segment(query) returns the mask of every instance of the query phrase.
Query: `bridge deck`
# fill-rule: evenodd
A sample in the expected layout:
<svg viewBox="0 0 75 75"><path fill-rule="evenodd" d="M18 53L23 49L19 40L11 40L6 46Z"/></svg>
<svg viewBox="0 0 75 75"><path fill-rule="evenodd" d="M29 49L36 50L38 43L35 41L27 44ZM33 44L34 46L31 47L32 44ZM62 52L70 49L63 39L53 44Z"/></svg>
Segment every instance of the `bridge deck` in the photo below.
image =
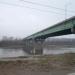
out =
<svg viewBox="0 0 75 75"><path fill-rule="evenodd" d="M72 17L61 22L54 25L53 26L38 32L27 37L25 38L27 39L40 38L44 39L48 37L55 36L64 35L69 34L73 34L71 33L75 32L74 28L75 30L75 16L73 17Z"/></svg>

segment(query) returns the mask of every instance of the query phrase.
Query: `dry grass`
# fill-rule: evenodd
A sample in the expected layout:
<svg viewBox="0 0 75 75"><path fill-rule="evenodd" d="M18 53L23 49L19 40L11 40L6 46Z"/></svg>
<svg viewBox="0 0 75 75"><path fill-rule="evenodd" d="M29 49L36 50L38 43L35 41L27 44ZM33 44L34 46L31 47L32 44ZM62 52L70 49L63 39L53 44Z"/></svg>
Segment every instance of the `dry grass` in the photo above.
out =
<svg viewBox="0 0 75 75"><path fill-rule="evenodd" d="M35 68L39 70L41 69L44 70L47 69L51 69L60 68L67 67L75 65L75 54L73 53L69 53L69 54L55 55L51 55L37 56L33 56L33 59L31 60L24 60L10 61L0 61L0 67L4 65L4 66L8 66L10 64L12 66L16 66L14 65L18 66L22 66L28 68L32 67L32 68L36 69L33 67L37 67ZM35 59L36 59L36 60L35 61ZM40 69L39 69L39 68L40 68Z"/></svg>
<svg viewBox="0 0 75 75"><path fill-rule="evenodd" d="M71 66L75 66L75 54L73 53L69 53L69 54L55 55L51 55L37 56L33 56L33 59L31 60L24 60L10 61L0 61L0 75L24 75L26 74L24 73L28 73L26 75L29 75L28 74L31 70L31 72L38 72L36 73L41 72L49 72L55 70L69 70L73 67ZM31 73L29 74L30 75L31 75Z"/></svg>

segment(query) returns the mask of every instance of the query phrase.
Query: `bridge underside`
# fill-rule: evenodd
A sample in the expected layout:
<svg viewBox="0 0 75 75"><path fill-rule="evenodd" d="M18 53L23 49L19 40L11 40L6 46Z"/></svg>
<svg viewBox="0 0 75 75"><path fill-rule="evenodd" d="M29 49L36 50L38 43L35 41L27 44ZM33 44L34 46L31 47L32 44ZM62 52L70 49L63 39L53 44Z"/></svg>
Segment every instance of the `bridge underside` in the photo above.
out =
<svg viewBox="0 0 75 75"><path fill-rule="evenodd" d="M59 36L63 35L74 34L75 34L73 31L72 33L72 29L67 29L65 30L64 30L52 33L40 36L35 38L36 39L45 39L49 37ZM74 31L75 31L75 30L74 29Z"/></svg>

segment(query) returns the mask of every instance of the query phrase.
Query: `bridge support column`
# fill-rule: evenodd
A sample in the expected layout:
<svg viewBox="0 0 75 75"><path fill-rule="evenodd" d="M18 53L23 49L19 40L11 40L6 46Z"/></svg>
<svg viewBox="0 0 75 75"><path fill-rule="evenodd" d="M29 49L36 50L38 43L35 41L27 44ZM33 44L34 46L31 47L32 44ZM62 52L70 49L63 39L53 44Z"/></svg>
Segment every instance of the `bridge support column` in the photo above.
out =
<svg viewBox="0 0 75 75"><path fill-rule="evenodd" d="M31 54L32 53L33 45L33 41L31 40L26 40L28 39L22 41L24 42L23 45L23 49L26 53Z"/></svg>
<svg viewBox="0 0 75 75"><path fill-rule="evenodd" d="M36 55L43 54L43 44L45 39L33 39L33 45L32 54Z"/></svg>
<svg viewBox="0 0 75 75"><path fill-rule="evenodd" d="M25 40L24 42L24 46L23 50L28 53L34 55L38 55L43 54L43 44L45 39L32 39L30 40Z"/></svg>
<svg viewBox="0 0 75 75"><path fill-rule="evenodd" d="M75 34L75 27L71 28L72 35L73 34Z"/></svg>

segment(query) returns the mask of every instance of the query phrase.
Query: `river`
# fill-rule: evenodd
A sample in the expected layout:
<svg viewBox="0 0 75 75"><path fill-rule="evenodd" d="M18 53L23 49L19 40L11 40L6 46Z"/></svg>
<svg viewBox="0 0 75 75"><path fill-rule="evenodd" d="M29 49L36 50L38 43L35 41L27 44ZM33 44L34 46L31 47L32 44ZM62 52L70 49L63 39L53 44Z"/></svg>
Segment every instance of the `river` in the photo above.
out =
<svg viewBox="0 0 75 75"><path fill-rule="evenodd" d="M66 47L64 48L63 46L62 48L54 49L50 49L44 48L43 50L43 54L58 54L71 53L75 53L75 48L71 47L70 48Z"/></svg>
<svg viewBox="0 0 75 75"><path fill-rule="evenodd" d="M14 57L23 56L27 56L28 54L22 49L12 49L0 48L0 58L5 57ZM71 53L75 53L75 48L62 48L58 49L60 48L56 49L50 49L44 48L43 50L43 54L58 54Z"/></svg>
<svg viewBox="0 0 75 75"><path fill-rule="evenodd" d="M28 55L24 50L20 49L10 49L0 48L0 58L9 57L14 57L23 56L27 56Z"/></svg>

